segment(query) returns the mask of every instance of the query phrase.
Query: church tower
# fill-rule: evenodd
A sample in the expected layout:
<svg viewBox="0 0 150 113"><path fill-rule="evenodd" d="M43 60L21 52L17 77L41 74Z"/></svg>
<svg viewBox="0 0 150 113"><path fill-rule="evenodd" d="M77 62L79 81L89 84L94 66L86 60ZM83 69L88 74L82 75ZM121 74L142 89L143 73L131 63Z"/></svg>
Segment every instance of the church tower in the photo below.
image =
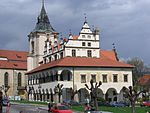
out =
<svg viewBox="0 0 150 113"><path fill-rule="evenodd" d="M42 5L41 11L38 17L37 18L37 22L35 27L31 33L30 31L30 34L28 36L29 40L28 38L29 44L29 54L27 60L27 67L28 71L29 71L39 66L39 63L43 60L44 52L44 48L45 50L44 46L47 40L51 40L49 41L54 42L54 36L58 35L58 34L51 25L47 14L44 6L44 0L43 0Z"/></svg>

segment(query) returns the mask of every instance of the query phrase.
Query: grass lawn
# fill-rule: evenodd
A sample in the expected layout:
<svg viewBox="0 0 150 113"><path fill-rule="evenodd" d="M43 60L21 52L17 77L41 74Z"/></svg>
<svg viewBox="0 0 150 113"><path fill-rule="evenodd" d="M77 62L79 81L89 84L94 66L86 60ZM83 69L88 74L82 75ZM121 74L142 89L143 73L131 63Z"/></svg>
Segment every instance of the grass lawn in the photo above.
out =
<svg viewBox="0 0 150 113"><path fill-rule="evenodd" d="M129 107L108 107L103 106L99 107L99 110L102 111L109 111L115 113L131 113L131 108ZM150 107L136 107L136 113L146 113L148 110L150 113ZM73 105L72 110L77 111L83 111L83 107L81 106L74 106Z"/></svg>
<svg viewBox="0 0 150 113"><path fill-rule="evenodd" d="M28 104L32 104L43 105L47 105L47 102L39 102L41 101L38 102L34 101L22 100L21 101L17 100L11 100L11 102L21 103Z"/></svg>
<svg viewBox="0 0 150 113"><path fill-rule="evenodd" d="M102 111L109 111L115 113L131 113L131 108L129 107L108 107L103 106L99 107L99 110ZM32 101L34 102L30 101L26 101L24 100L22 101L10 101L13 102L21 103L30 104L36 104L43 105L47 105L47 103L45 102L36 102ZM148 110L150 113L150 107L136 107L136 113L146 113ZM83 112L84 111L83 106L72 106L71 109L75 111L82 111Z"/></svg>

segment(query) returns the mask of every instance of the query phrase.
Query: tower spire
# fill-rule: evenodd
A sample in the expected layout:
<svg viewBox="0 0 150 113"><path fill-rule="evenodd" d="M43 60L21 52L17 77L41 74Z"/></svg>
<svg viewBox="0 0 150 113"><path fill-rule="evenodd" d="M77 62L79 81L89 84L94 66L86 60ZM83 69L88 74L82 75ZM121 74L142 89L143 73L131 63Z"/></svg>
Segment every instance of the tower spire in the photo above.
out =
<svg viewBox="0 0 150 113"><path fill-rule="evenodd" d="M42 0L42 6L44 6L44 0Z"/></svg>
<svg viewBox="0 0 150 113"><path fill-rule="evenodd" d="M55 29L54 30L50 23L49 19L44 6L44 0L42 0L42 6L41 11L37 19L36 28L35 26L34 32L56 32Z"/></svg>

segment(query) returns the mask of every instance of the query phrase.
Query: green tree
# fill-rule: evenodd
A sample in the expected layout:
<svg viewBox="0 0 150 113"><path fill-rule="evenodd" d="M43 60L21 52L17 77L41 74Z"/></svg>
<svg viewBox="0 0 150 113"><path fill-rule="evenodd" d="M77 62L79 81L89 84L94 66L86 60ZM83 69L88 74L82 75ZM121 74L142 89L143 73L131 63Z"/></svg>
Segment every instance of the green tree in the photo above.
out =
<svg viewBox="0 0 150 113"><path fill-rule="evenodd" d="M137 83L138 78L142 76L143 74L147 69L147 68L144 64L144 62L140 59L136 57L134 58L132 58L128 60L127 59L127 63L132 65L135 66L133 70L133 85L136 85Z"/></svg>

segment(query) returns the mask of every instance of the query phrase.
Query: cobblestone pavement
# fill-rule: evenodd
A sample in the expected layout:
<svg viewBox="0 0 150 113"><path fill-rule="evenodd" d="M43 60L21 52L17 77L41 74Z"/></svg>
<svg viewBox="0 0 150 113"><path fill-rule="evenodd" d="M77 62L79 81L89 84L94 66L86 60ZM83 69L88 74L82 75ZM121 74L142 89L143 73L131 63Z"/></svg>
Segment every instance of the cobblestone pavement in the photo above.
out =
<svg viewBox="0 0 150 113"><path fill-rule="evenodd" d="M17 105L12 105L9 107L3 107L3 113L20 113L21 110L22 112L23 113L48 113L47 110L47 106L39 106L33 105L19 104L15 104ZM72 112L75 113L82 113L80 112Z"/></svg>

